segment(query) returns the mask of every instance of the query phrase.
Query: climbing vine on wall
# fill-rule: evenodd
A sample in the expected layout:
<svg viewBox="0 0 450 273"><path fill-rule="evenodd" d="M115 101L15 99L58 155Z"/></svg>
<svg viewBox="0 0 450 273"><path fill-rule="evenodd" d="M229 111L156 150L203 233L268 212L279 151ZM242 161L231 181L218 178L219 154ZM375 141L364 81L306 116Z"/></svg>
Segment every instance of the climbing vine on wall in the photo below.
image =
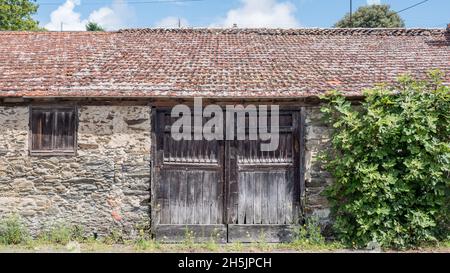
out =
<svg viewBox="0 0 450 273"><path fill-rule="evenodd" d="M331 203L336 235L344 242L355 247L363 247L374 240L385 247L409 247L449 238L450 140L450 88L443 84L444 75L438 71L431 71L426 80L417 80L407 76L401 76L395 85L380 85L370 90L365 91L365 99L360 105L353 105L337 91L330 92L322 98L328 103L321 109L333 130L331 141L331 150L322 156L327 169L334 175L336 181L327 190L327 196Z"/></svg>

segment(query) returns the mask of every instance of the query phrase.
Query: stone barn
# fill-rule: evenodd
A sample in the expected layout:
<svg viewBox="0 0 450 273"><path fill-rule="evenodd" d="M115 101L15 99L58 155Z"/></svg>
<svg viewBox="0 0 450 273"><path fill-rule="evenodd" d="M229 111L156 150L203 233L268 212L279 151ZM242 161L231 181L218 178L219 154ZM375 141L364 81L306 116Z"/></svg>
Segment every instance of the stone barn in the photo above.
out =
<svg viewBox="0 0 450 273"><path fill-rule="evenodd" d="M56 223L81 226L88 235L104 236L116 230L132 238L143 225L158 239L165 241L182 241L187 231L192 231L195 238L215 238L222 242L249 241L263 237L270 242L289 240L293 229L305 216L315 215L325 224L330 221L327 200L321 193L333 179L323 169L316 155L327 146L329 130L321 120L319 95L336 88L355 101L362 99L362 90L384 82L391 83L403 72L422 78L429 69L441 69L450 83L450 31L443 29L304 29L282 30L248 29L140 29L111 32L0 32L0 218L13 213L20 215L32 233L36 234ZM220 140L192 139L175 140L170 133L175 120L170 113L175 105L194 106L194 98L202 98L203 107L213 104L225 110L227 106L279 105L279 145L275 151L264 152L257 149L263 140L249 138Z"/></svg>

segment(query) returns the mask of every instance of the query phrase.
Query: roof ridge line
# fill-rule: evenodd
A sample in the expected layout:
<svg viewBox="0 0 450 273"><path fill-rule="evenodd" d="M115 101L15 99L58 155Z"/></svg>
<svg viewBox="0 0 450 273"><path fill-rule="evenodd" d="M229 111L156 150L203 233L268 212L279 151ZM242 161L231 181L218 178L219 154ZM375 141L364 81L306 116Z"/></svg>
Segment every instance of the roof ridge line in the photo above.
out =
<svg viewBox="0 0 450 273"><path fill-rule="evenodd" d="M136 29L121 29L116 32L121 33L141 34L152 33L195 33L218 34L248 34L271 35L385 35L394 36L398 35L415 36L423 36L447 33L445 28L307 28L285 29L259 28L138 28Z"/></svg>

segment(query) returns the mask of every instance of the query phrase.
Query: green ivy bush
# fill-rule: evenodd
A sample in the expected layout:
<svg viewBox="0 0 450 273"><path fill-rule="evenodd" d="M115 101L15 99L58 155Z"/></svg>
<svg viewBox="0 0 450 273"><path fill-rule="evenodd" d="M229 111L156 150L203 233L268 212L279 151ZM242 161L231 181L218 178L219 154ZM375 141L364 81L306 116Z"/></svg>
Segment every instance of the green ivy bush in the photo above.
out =
<svg viewBox="0 0 450 273"><path fill-rule="evenodd" d="M327 102L322 110L327 121L332 126L331 149L322 158L328 171L335 177L335 182L327 189L326 194L331 204L336 235L345 243L357 247L364 247L370 242L376 241L384 247L392 247L399 248L415 246L449 238L450 170L450 88L442 83L443 74L438 71L431 71L426 80L416 80L408 76L400 77L397 84L391 86L381 85L366 91L364 101L359 104L353 104L336 91L331 92L322 98Z"/></svg>

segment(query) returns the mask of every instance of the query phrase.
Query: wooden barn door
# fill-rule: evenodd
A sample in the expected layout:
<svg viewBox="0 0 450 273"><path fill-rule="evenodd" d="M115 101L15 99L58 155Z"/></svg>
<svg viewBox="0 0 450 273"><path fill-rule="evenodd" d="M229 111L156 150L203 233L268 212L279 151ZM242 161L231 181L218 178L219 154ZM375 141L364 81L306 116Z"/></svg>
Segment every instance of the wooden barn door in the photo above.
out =
<svg viewBox="0 0 450 273"><path fill-rule="evenodd" d="M156 141L155 145L156 155L156 166L153 186L155 202L153 204L153 223L156 228L157 239L165 241L182 241L186 239L205 240L214 239L226 243L226 228L223 217L224 191L223 163L224 153L223 142L219 141L193 140L189 141L185 140L175 141L171 136L171 124L176 120L171 118L169 111L157 111L155 125Z"/></svg>
<svg viewBox="0 0 450 273"><path fill-rule="evenodd" d="M152 222L157 239L169 242L182 241L188 238L199 240L208 240L212 238L221 242L232 242L236 241L247 242L263 239L269 242L288 241L292 233L291 227L298 222L300 198L299 144L299 113L294 111L280 112L280 133L278 150L270 152L260 152L261 141L247 140L224 141L186 140L176 141L171 138L171 126L175 119L170 118L170 111L154 110L153 133L154 169L152 183Z"/></svg>
<svg viewBox="0 0 450 273"><path fill-rule="evenodd" d="M227 180L227 207L228 241L232 242L236 241L247 242L262 240L270 242L290 241L292 234L292 228L298 221L300 203L299 162L300 157L299 140L299 132L300 116L298 112L280 112L280 129L279 146L276 151L262 152L260 148L261 141L249 140L247 135L247 140L227 142L226 174Z"/></svg>

